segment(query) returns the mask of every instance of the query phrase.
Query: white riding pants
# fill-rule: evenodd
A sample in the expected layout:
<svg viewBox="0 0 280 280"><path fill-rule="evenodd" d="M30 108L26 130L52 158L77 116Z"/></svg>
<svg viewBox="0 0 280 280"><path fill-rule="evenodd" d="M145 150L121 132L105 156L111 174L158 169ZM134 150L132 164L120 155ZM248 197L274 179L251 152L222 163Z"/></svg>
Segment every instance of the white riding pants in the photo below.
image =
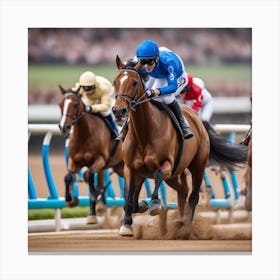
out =
<svg viewBox="0 0 280 280"><path fill-rule="evenodd" d="M197 84L201 89L202 91L201 93L203 97L201 110L197 112L199 116L202 121L207 121L209 122L212 116L213 112L213 99L211 95L207 89L206 90L205 85L203 81L199 78L193 78L193 83ZM177 100L181 103L191 107L194 104L195 100L184 100L180 97L178 95Z"/></svg>
<svg viewBox="0 0 280 280"><path fill-rule="evenodd" d="M157 101L162 102L168 105L169 104L170 104L176 99L176 95L180 95L179 94L186 85L188 81L187 80L186 74L184 71L183 73L177 80L177 87L176 91L170 94L164 95L162 95L156 98ZM157 78L149 77L149 80L146 82L145 87L147 89L156 89L164 87L168 85L167 79L165 78Z"/></svg>

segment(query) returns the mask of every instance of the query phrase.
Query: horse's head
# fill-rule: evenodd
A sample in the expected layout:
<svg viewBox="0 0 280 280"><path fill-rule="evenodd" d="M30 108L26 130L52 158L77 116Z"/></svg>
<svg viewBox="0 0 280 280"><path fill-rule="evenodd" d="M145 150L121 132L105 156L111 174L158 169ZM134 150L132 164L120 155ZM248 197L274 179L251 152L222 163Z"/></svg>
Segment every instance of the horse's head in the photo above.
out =
<svg viewBox="0 0 280 280"><path fill-rule="evenodd" d="M138 105L138 101L144 97L145 97L144 90L144 86L140 72L142 66L139 62L135 66L131 66L122 62L118 55L116 58L116 63L119 70L120 70L113 83L114 87L115 97L116 100L113 108L113 112L118 122L122 119L127 115L129 111L135 111L135 107Z"/></svg>
<svg viewBox="0 0 280 280"><path fill-rule="evenodd" d="M61 112L61 119L59 124L59 128L65 138L69 137L71 130L72 127L79 118L84 114L85 108L85 107L81 99L81 97L79 93L79 89L76 91L69 89L65 90L63 87L59 85L60 90L63 96L62 100L59 104Z"/></svg>

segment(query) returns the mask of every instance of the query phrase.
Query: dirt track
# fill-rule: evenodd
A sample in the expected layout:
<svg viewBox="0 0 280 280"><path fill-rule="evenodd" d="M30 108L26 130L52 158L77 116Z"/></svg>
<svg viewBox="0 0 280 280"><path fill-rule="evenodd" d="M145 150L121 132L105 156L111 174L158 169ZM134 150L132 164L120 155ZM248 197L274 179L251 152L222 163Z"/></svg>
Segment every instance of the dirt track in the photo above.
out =
<svg viewBox="0 0 280 280"><path fill-rule="evenodd" d="M56 233L29 233L28 238L28 247L29 253L40 252L136 252L251 252L252 248L251 233L251 218L246 216L242 216L233 217L235 212L207 210L207 218L203 216L205 208L202 200L202 206L197 208L197 213L194 220L192 228L188 233L184 227L181 231L175 233L172 223L176 214L176 210L169 210L166 216L164 229L162 229L162 216L152 217L148 215L141 215L134 218L134 238L118 236L118 231L121 215L117 214L113 220L114 215L110 209L108 214L109 220L97 230L70 231L66 232L64 231ZM29 157L29 158L29 165L37 191L38 197L46 197L48 194L46 183L41 165L41 156ZM64 189L63 178L65 174L65 165L63 156L50 156L50 163L52 167L53 176L58 188L59 195L63 197ZM223 197L223 193L221 181L212 171L208 172L215 187L216 198ZM176 194L167 186L168 201L176 201ZM87 188L81 182L80 195L87 195ZM243 188L242 179L244 171L238 173L239 182L241 182L240 187ZM236 224L227 225L234 218ZM160 232L165 230L166 234L160 235ZM118 191L116 188L116 195L119 196ZM118 208L117 213L123 209Z"/></svg>
<svg viewBox="0 0 280 280"><path fill-rule="evenodd" d="M108 252L162 252L164 253L181 252L251 252L251 240L168 240L137 240L127 237L120 237L116 230L111 232L105 231L85 231L74 233L53 234L43 235L29 235L29 252L89 252L93 253Z"/></svg>
<svg viewBox="0 0 280 280"><path fill-rule="evenodd" d="M172 222L177 214L176 210L169 210L166 214L153 217L146 214L136 215L134 219L133 229L134 233L134 237L123 237L118 234L118 229L121 217L116 216L112 217L112 213L108 213L108 217L98 229L74 230L67 230L58 232L38 233L29 233L28 238L28 243L29 252L115 252L251 252L252 248L251 231L251 216L241 215L241 210L236 210L232 215L231 219L234 219L235 223L229 225L227 222L229 218L226 212L221 213L220 224L216 224L215 212L211 211L198 211L192 224L191 228L186 226L179 230L174 228ZM163 216L166 223L163 227ZM89 228L97 225L88 226Z"/></svg>

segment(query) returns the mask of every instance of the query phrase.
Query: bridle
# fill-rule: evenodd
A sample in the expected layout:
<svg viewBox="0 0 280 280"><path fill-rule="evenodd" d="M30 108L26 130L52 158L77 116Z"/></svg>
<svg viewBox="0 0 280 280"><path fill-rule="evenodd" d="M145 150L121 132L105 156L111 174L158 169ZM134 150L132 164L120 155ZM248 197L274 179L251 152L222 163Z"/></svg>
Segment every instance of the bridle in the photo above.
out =
<svg viewBox="0 0 280 280"><path fill-rule="evenodd" d="M135 69L131 68L133 69L122 69L119 71L124 72L128 72L135 73L137 76L137 85L135 89L134 95L132 96L128 94L122 93L117 93L115 97L115 99L119 97L125 100L128 104L128 106L121 109L119 110L124 110L127 112L131 111L135 112L137 106L148 101L150 101L150 98L146 99L142 99L146 96L146 91L144 91L142 95L139 98L139 90L140 92L139 86L141 82L141 84L144 90L144 83L141 77L139 72Z"/></svg>
<svg viewBox="0 0 280 280"><path fill-rule="evenodd" d="M64 95L64 103L68 96L75 96L77 101L78 102L74 103L74 108L76 108L76 110L75 114L63 114L62 117L68 117L72 119L71 126L73 126L77 121L79 119L84 116L85 112L83 111L80 112L79 106L79 102L83 102L80 99L80 95L78 93L74 92L65 92ZM59 127L60 129L60 124Z"/></svg>

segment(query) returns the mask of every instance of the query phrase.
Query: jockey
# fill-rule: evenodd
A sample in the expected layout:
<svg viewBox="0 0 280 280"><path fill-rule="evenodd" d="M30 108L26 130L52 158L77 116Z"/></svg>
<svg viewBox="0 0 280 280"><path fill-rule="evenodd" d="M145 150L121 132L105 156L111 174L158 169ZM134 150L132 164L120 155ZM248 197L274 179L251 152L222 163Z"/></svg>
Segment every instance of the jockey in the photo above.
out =
<svg viewBox="0 0 280 280"><path fill-rule="evenodd" d="M107 120L113 131L113 132L117 138L118 132L115 123L113 119L112 113L113 87L111 83L105 77L95 75L92 71L87 71L82 73L79 80L73 89L77 91L80 88L79 92L81 95L86 108L86 112L91 113L99 113Z"/></svg>
<svg viewBox="0 0 280 280"><path fill-rule="evenodd" d="M146 90L146 94L149 96L158 96L157 101L166 103L176 117L183 132L184 139L192 138L193 134L190 130L189 125L183 116L178 102L177 101L175 96L180 93L187 83L184 65L180 57L175 53L165 47L159 48L155 42L151 40L145 40L139 44L136 50L137 59L141 62L142 66L141 72L149 78L145 84Z"/></svg>
<svg viewBox="0 0 280 280"><path fill-rule="evenodd" d="M186 105L191 107L194 111L198 113L199 116L202 121L207 121L209 122L212 116L213 112L213 100L211 95L207 89L206 89L203 81L199 78L193 77L188 72L187 76L188 82L187 84L180 93L177 97L178 102L181 103L186 104Z"/></svg>

